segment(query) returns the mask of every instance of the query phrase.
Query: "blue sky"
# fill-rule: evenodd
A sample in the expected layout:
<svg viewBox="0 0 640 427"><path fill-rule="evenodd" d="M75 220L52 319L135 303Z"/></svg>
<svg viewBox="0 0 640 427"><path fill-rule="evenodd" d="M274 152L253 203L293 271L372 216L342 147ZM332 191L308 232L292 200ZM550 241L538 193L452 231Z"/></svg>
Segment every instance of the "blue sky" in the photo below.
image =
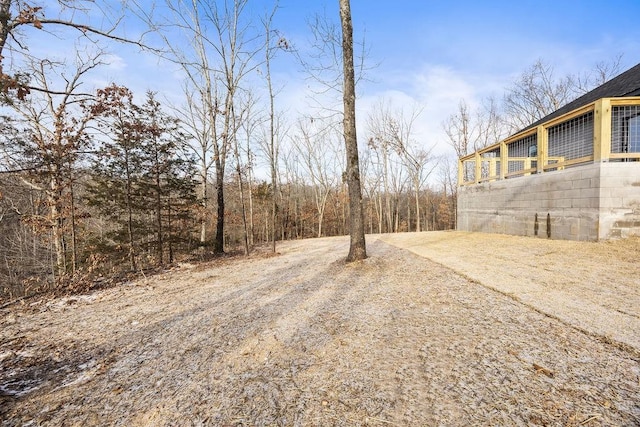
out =
<svg viewBox="0 0 640 427"><path fill-rule="evenodd" d="M370 51L371 62L380 64L369 73L375 82L366 84L360 91L362 111L379 96L394 99L394 104L418 103L425 109L420 119L425 144L443 144L441 122L454 111L461 97L473 105L488 96L501 97L505 87L539 58L554 66L557 75L586 72L596 64L622 54L622 71L640 62L640 0L594 1L563 0L551 1L451 1L406 0L394 2L375 0L352 0L352 12L356 37L365 35ZM323 10L328 14L337 13L337 1L311 1L281 0L279 16L282 31L296 43L308 36L304 16Z"/></svg>
<svg viewBox="0 0 640 427"><path fill-rule="evenodd" d="M454 1L402 0L394 2L375 0L352 0L352 13L357 40L364 35L369 49L369 62L379 64L367 75L373 82L366 82L359 89L358 112L360 138L364 139L364 122L370 107L383 98L397 107L419 106L423 111L416 126L417 138L426 147L436 146L437 153L448 152L441 124L463 98L473 107L489 96L501 98L504 88L539 58L553 66L557 75L586 72L596 64L622 54L622 71L640 62L640 0L583 1L573 0L539 1ZM180 75L166 64L158 64L157 59L128 47L112 46L111 65L100 72L90 84L98 86L114 82L131 87L140 99L148 88L173 101L179 100ZM304 47L309 38L308 21L315 12L338 18L338 0L279 0L280 7L275 20L275 27L295 46ZM303 96L306 90L305 77L291 58L279 56L274 65L283 88L278 101L293 117L308 108ZM249 6L253 12L262 15L273 6L273 1L250 0ZM130 23L125 23L124 30L131 34L140 29ZM56 45L49 42L41 48L56 53Z"/></svg>
<svg viewBox="0 0 640 427"><path fill-rule="evenodd" d="M424 1L408 0L393 2L374 0L352 0L352 11L356 34L366 34L372 62L381 63L371 73L376 83L367 85L361 92L361 111L379 97L391 98L396 105L415 102L425 108L419 120L421 137L426 145L438 145L437 151L445 151L441 123L456 107L462 97L472 106L488 96L502 97L504 88L536 60L542 59L553 66L557 75L586 72L596 64L622 54L622 71L640 62L640 1L580 1L576 0L538 1ZM312 11L311 2L281 0L283 31L304 37L303 15ZM335 1L312 2L317 9L325 8L328 12L337 9Z"/></svg>

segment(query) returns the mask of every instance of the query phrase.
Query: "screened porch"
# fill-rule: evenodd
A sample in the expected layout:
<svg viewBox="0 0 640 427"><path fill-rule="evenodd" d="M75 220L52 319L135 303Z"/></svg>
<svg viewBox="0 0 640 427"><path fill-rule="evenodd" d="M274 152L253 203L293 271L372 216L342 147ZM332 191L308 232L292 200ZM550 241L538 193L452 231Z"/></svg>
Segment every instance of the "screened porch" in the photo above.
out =
<svg viewBox="0 0 640 427"><path fill-rule="evenodd" d="M458 178L459 185L464 186L549 172L596 162L621 162L640 161L640 97L627 97L623 98L602 98L583 107L521 132L495 144L459 159Z"/></svg>

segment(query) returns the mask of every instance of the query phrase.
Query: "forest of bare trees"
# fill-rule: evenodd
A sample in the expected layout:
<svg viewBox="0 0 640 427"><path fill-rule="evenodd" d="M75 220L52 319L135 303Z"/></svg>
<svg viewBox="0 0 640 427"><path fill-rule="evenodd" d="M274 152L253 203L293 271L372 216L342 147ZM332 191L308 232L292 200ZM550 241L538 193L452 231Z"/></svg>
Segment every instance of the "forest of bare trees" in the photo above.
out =
<svg viewBox="0 0 640 427"><path fill-rule="evenodd" d="M418 106L395 106L382 99L361 122L366 123L355 154L344 138L355 138L355 121L345 118L336 103L343 98L343 57L326 52L341 52L337 3L334 17L319 16L311 20L312 52L302 52L272 24L279 8L253 15L246 0L191 0L167 1L160 16L131 2L128 10L115 11L95 27L85 13L99 1L57 1L58 8L10 0L0 1L1 90L0 191L0 298L9 299L79 283L87 286L134 272L142 272L184 259L200 259L241 249L246 255L259 245L275 251L278 240L350 234L352 226L349 183L358 180L362 196L360 217L366 233L439 230L455 228L456 161L432 154L435 143L450 143L458 157L497 140L618 71L615 65L601 64L593 76L555 78L552 67L540 60L508 88L502 101L491 100L474 110L462 99L458 110L443 124L449 141L421 141L414 128L422 113ZM183 75L182 102L169 104L159 92L135 93L118 82L91 89L92 73L107 63L104 40L138 46L145 55L155 55L178 67ZM333 97L317 97L315 110L295 117L285 114L278 97L280 85L273 80L272 67L285 55L295 58L309 76L335 92ZM28 48L31 33L44 30L53 37L70 37L75 50L64 59L34 55ZM129 39L118 30L127 16L134 16L149 28L139 39ZM368 71L365 58L356 57L355 83ZM179 31L190 43L182 44L172 37ZM531 104L532 92L542 97Z"/></svg>

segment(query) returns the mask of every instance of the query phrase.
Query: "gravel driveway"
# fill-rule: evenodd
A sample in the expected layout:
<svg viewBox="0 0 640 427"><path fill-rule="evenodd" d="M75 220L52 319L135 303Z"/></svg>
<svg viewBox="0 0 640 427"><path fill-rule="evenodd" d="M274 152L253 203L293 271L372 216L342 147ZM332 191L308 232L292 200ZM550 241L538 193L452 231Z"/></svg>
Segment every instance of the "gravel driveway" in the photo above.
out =
<svg viewBox="0 0 640 427"><path fill-rule="evenodd" d="M502 262L495 242L487 237L481 250L462 233L444 233L429 235L450 252L451 269L444 258L432 260L389 244L396 236L368 237L369 260L346 265L342 260L348 251L348 237L282 242L277 256L261 255L197 266L188 265L138 282L84 296L37 302L31 306L6 308L0 314L0 415L3 425L106 425L129 426L211 425L306 425L549 426L640 426L640 352L634 347L638 329L610 335L571 318L574 307L583 304L618 304L619 313L637 314L637 287L622 285L628 296L604 302L608 296L570 293L578 303L564 306L569 317L531 302L542 299L539 288L527 299L527 287L532 281L559 292L563 289L538 278L525 263L519 273L501 262L483 267L473 259L468 271L459 266L463 259L483 251ZM549 261L548 281L567 274L554 270L552 245L528 255ZM413 252L427 233L405 235ZM522 241L515 237L510 257L518 256ZM501 288L518 279L517 289Z"/></svg>

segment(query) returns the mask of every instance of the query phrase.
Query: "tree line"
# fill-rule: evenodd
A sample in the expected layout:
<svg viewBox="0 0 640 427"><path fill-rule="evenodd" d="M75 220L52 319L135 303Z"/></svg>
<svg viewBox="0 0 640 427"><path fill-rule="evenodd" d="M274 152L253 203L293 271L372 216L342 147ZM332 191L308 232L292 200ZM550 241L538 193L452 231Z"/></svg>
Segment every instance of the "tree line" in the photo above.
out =
<svg viewBox="0 0 640 427"><path fill-rule="evenodd" d="M302 117L288 124L277 107L277 89L271 75L272 62L282 53L294 55L312 76L317 70L272 26L277 7L261 16L250 15L247 0L166 2L160 17L131 2L127 11L143 22L163 45L152 47L142 38L134 41L118 34L118 16L113 26L92 27L89 2L59 2L59 10L23 2L4 0L0 4L2 124L0 190L0 278L5 296L16 296L77 278L98 278L160 266L187 257L201 257L240 248L247 254L257 245L285 239L348 234L352 229L349 182L361 180L352 118L348 138L341 122L349 116L341 113ZM163 105L157 93L136 94L116 82L96 90L84 90L94 73L108 63L109 57L101 44L104 39L138 46L179 68L184 77L183 100L179 105ZM374 156L369 156L365 187L368 200L356 202L364 211L355 216L373 232L416 229L410 222L426 223L427 208L420 209L419 197L430 200L438 193L415 187L415 206L400 193L390 196L391 187L382 186ZM32 32L44 29L57 36L73 38L74 53L65 57L38 56L28 49ZM334 54L333 62L322 70L334 79L352 87L344 92L341 83L330 99L341 99L352 105L356 71L344 66L354 58ZM354 41L339 36L338 27L323 16L313 31L327 42L318 48L341 52ZM380 151L376 144L383 144L385 164L399 166L409 152L390 135L377 134L370 150ZM339 2L344 34L351 33L349 2ZM179 41L172 37L178 29L185 36ZM74 38L58 28L76 30ZM400 172L393 179L407 179ZM395 210L389 217L384 209ZM353 259L367 255L363 251Z"/></svg>
<svg viewBox="0 0 640 427"><path fill-rule="evenodd" d="M447 137L447 141L458 157L463 157L514 134L548 115L577 98L621 73L622 54L618 54L609 59L600 61L584 73L558 75L552 64L541 58L524 70L506 87L501 98L489 97L482 100L479 105L471 106L466 100L461 99L456 110L442 124Z"/></svg>
<svg viewBox="0 0 640 427"><path fill-rule="evenodd" d="M354 153L355 125L344 112L350 106L349 73L355 84L367 71L363 48L355 62L362 65L350 70L339 26L324 16L312 21L312 53L302 53L273 26L278 4L260 16L247 9L248 0L166 1L159 16L130 1L126 10L149 29L139 40L127 39L118 32L119 15L103 27L92 27L85 8L95 2L59 1L59 16L45 7L9 0L0 0L0 93L2 105L0 144L0 278L2 297L13 298L76 280L86 283L131 272L141 272L183 259L200 259L237 250L248 254L258 246L268 244L273 253L281 240L349 234L353 229L354 193L349 184L356 181L361 190L360 212L355 218L368 233L453 229L456 221L456 162L434 155L428 141L418 140L415 125L422 111L416 106L407 111L382 100L370 111L358 149ZM464 100L443 126L457 155L463 155L483 144L490 144L529 119L526 112L540 114L557 103L567 101L567 87L589 86L588 78L554 79L548 66L540 61L507 91L503 106L491 100L472 113ZM94 73L109 62L101 43L104 39L137 46L173 65L184 77L181 102L171 105L157 93L136 94L116 82L95 90L84 90ZM317 108L292 120L279 107L279 82L273 77L273 65L285 55L294 56L318 90ZM29 33L25 28L36 31L61 27L75 30L74 53L65 58L39 57L28 49ZM526 108L529 90L549 97L533 110ZM348 2L341 0L342 31L348 31ZM601 80L613 73L608 65L600 65ZM344 145L348 133L353 145ZM336 107L343 100L345 110Z"/></svg>
<svg viewBox="0 0 640 427"><path fill-rule="evenodd" d="M14 102L11 106L18 114L6 118L1 147L7 156L0 178L0 252L2 259L0 274L6 292L15 295L52 283L50 279L68 280L72 276L97 278L150 268L186 258L200 258L215 252L218 203L218 183L209 173L204 180L198 155L202 148L191 135L194 129L163 108L156 94L148 91L140 100L127 88L113 84L87 97L59 96L51 93ZM350 228L348 193L345 177L345 151L339 130L326 120L303 117L290 127L276 146L274 161L275 187L262 166L268 163L268 120L249 128L239 127L226 158L231 164L223 180L225 203L222 250L241 250L248 253L257 246L283 240L349 234ZM398 134L398 126L408 126L386 109L370 117L369 138L360 156L365 230L369 233L446 229L454 227L455 206L453 173L443 175L440 188L426 184L426 179L438 163L414 141L408 128Z"/></svg>

